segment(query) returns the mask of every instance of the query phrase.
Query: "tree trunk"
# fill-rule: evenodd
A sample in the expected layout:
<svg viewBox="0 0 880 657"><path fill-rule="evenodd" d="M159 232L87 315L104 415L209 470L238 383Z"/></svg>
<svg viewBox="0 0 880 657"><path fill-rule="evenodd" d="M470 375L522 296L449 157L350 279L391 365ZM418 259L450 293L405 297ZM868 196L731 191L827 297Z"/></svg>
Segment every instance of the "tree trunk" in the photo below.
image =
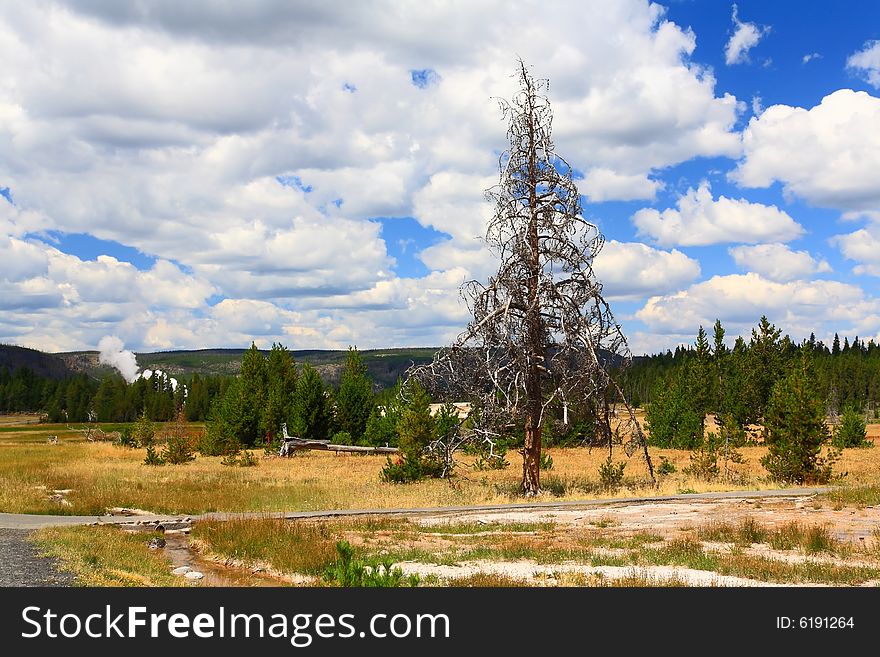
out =
<svg viewBox="0 0 880 657"><path fill-rule="evenodd" d="M542 430L540 425L534 426L533 417L527 417L526 422L523 455L523 491L526 496L536 496L540 491L540 461Z"/></svg>
<svg viewBox="0 0 880 657"><path fill-rule="evenodd" d="M539 292L541 266L539 245L537 195L538 178L533 95L530 86L528 107L529 115L528 173L529 193L529 211L528 239L530 255L529 277L527 285L528 305L526 316L526 326L528 363L525 385L527 410L525 420L525 432L523 452L523 491L526 496L534 496L540 492L540 472L542 396L543 388L539 361L544 355L544 340Z"/></svg>

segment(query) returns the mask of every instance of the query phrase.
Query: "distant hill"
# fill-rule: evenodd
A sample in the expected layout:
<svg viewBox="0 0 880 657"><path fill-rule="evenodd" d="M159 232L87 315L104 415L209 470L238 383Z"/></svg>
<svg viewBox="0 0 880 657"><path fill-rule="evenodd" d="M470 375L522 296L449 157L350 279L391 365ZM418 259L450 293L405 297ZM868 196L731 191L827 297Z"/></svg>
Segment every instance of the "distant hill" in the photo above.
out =
<svg viewBox="0 0 880 657"><path fill-rule="evenodd" d="M26 366L41 376L58 379L84 372L97 379L117 373L115 369L99 362L99 351L83 351L50 353L9 345L0 345L0 368L5 366L11 371ZM162 370L173 376L188 376L193 374L234 376L238 374L245 349L202 349L135 353L139 369ZM363 362L376 385L383 388L393 386L412 364L428 364L439 348L434 347L365 350L360 352ZM338 384L347 354L347 350L296 350L291 353L298 364L308 363L317 369L326 383ZM619 358L615 357L611 359L617 366Z"/></svg>
<svg viewBox="0 0 880 657"><path fill-rule="evenodd" d="M238 375L245 349L204 349L135 353L139 369L160 369L173 376L188 376L196 373L204 375ZM387 387L394 385L412 363L420 364L429 362L438 349L433 347L423 348L402 348L359 351L370 375L378 386ZM326 382L337 384L345 362L347 350L298 350L290 352L298 364L308 363L316 368ZM52 354L73 371L83 372L98 378L115 370L98 362L98 351L79 351Z"/></svg>
<svg viewBox="0 0 880 657"><path fill-rule="evenodd" d="M63 379L76 373L67 364L64 359L54 354L45 353L37 350L11 345L0 344L0 369L7 368L11 373L21 368L28 368L39 376L54 379Z"/></svg>

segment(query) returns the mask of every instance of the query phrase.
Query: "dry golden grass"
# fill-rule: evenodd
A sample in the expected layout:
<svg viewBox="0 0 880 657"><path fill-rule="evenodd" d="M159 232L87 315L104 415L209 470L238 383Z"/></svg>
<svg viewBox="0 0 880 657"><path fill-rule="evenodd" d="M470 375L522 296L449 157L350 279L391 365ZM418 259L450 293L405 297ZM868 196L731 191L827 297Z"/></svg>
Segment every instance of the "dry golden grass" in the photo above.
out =
<svg viewBox="0 0 880 657"><path fill-rule="evenodd" d="M84 586L109 586L113 587L142 586L180 586L184 581L171 575L170 561L160 551L150 550L145 543L156 534L145 533L131 534L113 527L84 526L48 528L37 531L34 540L42 553L59 559L63 568L75 574L77 584Z"/></svg>
<svg viewBox="0 0 880 657"><path fill-rule="evenodd" d="M473 471L470 458L462 455L456 478L399 485L379 482L379 474L386 457L310 452L287 459L263 457L255 468L236 468L220 465L220 457L200 457L186 465L154 467L143 465L144 450L119 448L108 442L86 442L80 434L57 427L26 427L6 428L0 434L0 511L28 513L101 514L114 507L131 507L162 513L198 513L210 511L262 511L449 506L523 501L519 494L521 467L516 452L509 453L510 466L503 470ZM720 481L704 482L683 473L690 461L690 452L650 448L655 467L664 455L677 471L660 477L657 488L652 487L640 452L627 460L622 489L602 492L597 471L607 456L605 449L549 449L554 468L542 473L543 501L662 495L679 493L777 488L759 462L766 448L752 445L740 450L747 463L734 466L740 477L736 484ZM834 470L848 473L842 482L848 485L880 484L880 449L847 449ZM54 490L68 490L62 501L49 499ZM50 445L45 441L48 434L59 435L60 445ZM625 460L622 450L616 448L614 460Z"/></svg>

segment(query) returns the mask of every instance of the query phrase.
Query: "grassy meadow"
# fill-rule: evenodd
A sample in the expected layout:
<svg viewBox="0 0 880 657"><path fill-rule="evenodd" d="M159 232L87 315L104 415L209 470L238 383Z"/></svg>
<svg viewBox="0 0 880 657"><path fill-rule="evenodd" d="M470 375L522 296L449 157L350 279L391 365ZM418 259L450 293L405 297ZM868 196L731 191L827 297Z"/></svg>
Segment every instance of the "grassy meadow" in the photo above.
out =
<svg viewBox="0 0 880 657"><path fill-rule="evenodd" d="M307 452L285 459L256 452L260 462L254 467L222 466L220 457L199 457L185 465L144 466L145 450L123 448L106 441L88 442L81 431L72 431L63 425L0 425L0 511L18 513L91 515L122 507L159 513L192 514L214 511L246 512L441 506L523 501L519 491L521 460L514 450L506 456L510 464L506 469L479 471L472 468L473 459L462 454L454 479L432 480L403 485L379 482L379 474L387 459L383 456ZM621 449L615 448L615 460L626 461L622 488L614 491L602 490L598 472L608 453L605 449L559 448L546 450L553 460L552 469L542 472L543 500L567 500L729 490L749 490L780 487L769 480L759 460L766 448L751 445L740 450L747 462L732 466L736 473L731 481L703 481L687 474L690 452L650 448L650 453L656 469L664 458L675 472L658 476L658 488L652 487L640 452L626 459ZM880 484L880 449L846 449L834 470L843 474L841 494L864 498L867 504ZM58 445L46 442L49 435L57 435ZM190 428L195 436L202 428L196 424Z"/></svg>

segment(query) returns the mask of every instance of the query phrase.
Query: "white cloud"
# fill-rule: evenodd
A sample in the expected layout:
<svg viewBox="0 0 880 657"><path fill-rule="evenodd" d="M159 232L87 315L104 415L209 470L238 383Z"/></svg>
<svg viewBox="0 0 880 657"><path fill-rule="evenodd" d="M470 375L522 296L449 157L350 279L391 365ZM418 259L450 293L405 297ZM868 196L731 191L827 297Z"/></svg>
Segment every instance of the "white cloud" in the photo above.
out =
<svg viewBox="0 0 880 657"><path fill-rule="evenodd" d="M875 299L867 297L859 286L828 280L778 282L770 281L755 273L713 277L674 294L651 298L635 315L654 333L693 334L699 325L711 326L717 317L729 330L730 337L746 331L764 314L796 339L808 336L812 330L821 335L824 327L842 331L845 326L855 327L858 334L865 335L880 329L880 303Z"/></svg>
<svg viewBox="0 0 880 657"><path fill-rule="evenodd" d="M705 180L696 190L691 188L677 200L677 209L670 208L661 212L651 208L641 209L633 215L632 220L641 236L647 236L664 246L695 246L729 242L740 242L751 243L769 241L787 241L803 235L803 228L786 213L776 207L723 196L713 199L709 184Z"/></svg>
<svg viewBox="0 0 880 657"><path fill-rule="evenodd" d="M596 167L589 170L585 175L584 180L578 183L579 191L587 196L591 202L601 202L611 200L653 200L658 190L663 189L663 183L641 174L629 175L622 174L609 169Z"/></svg>
<svg viewBox="0 0 880 657"><path fill-rule="evenodd" d="M847 60L847 68L852 69L866 80L870 84L875 88L880 89L880 40L866 42L862 50L851 55Z"/></svg>
<svg viewBox="0 0 880 657"><path fill-rule="evenodd" d="M845 257L858 263L853 270L855 274L865 274L873 276L880 276L880 225L873 223L866 227L848 234L838 235L831 238L830 243L837 246Z"/></svg>
<svg viewBox="0 0 880 657"><path fill-rule="evenodd" d="M725 47L725 61L727 65L739 64L749 61L748 52L759 43L761 39L769 33L771 28L766 26L760 26L754 23L739 21L737 4L733 4L732 11L732 20L735 29Z"/></svg>
<svg viewBox="0 0 880 657"><path fill-rule="evenodd" d="M743 135L744 157L730 177L745 187L768 187L775 181L781 181L787 193L801 197L812 203L845 211L876 210L880 207L880 183L876 174L880 167L880 99L863 92L841 89L823 98L820 104L810 109L778 105L767 108L760 116L751 119Z"/></svg>
<svg viewBox="0 0 880 657"><path fill-rule="evenodd" d="M727 250L741 269L756 273L772 281L781 282L807 278L813 274L830 272L831 268L826 260L818 261L806 251L793 251L788 246L777 243L732 247Z"/></svg>
<svg viewBox="0 0 880 657"><path fill-rule="evenodd" d="M607 299L630 299L668 293L694 281L700 275L700 266L697 261L676 250L668 251L661 251L640 243L623 243L613 240L607 242L594 260L593 267L598 278L603 284L603 292Z"/></svg>
<svg viewBox="0 0 880 657"><path fill-rule="evenodd" d="M658 171L695 157L740 156L736 120L745 107L729 94L716 94L713 72L691 61L697 35L667 20L663 7L640 0L567 2L556 7L568 17L560 23L538 0L445 4L374 1L341 11L325 3L272 1L218 8L217 3L107 3L46 1L9 6L0 25L0 184L10 187L17 205L0 200L0 250L21 256L16 263L0 263L3 303L14 307L0 324L0 338L60 349L93 347L102 336L115 334L133 348L248 344L251 325L219 320L225 306L207 306L206 297L215 294L234 302L270 303L274 318L252 326L264 340L286 339L295 345L438 344L461 318L456 288L461 279L488 275L494 264L478 239L492 210L481 192L497 181L497 153L506 146L505 127L492 96L509 97L515 85L511 34L536 76L551 78L557 148L585 177L582 190L594 200L653 199L660 186ZM432 273L418 282L398 279L377 225L366 220L374 216L411 216L451 237L419 254ZM147 273L109 256L89 261L31 244L26 235L46 231L89 234L136 248L157 261ZM651 251L651 262L672 286L694 267L684 255ZM409 72L429 68L438 72L437 83L418 89ZM296 176L308 190L278 184L276 176ZM262 304L246 310L263 319L270 314ZM382 294L390 294L392 312L382 313Z"/></svg>
<svg viewBox="0 0 880 657"><path fill-rule="evenodd" d="M802 64L806 64L814 60L822 58L822 54L815 52L803 55L802 60Z"/></svg>

